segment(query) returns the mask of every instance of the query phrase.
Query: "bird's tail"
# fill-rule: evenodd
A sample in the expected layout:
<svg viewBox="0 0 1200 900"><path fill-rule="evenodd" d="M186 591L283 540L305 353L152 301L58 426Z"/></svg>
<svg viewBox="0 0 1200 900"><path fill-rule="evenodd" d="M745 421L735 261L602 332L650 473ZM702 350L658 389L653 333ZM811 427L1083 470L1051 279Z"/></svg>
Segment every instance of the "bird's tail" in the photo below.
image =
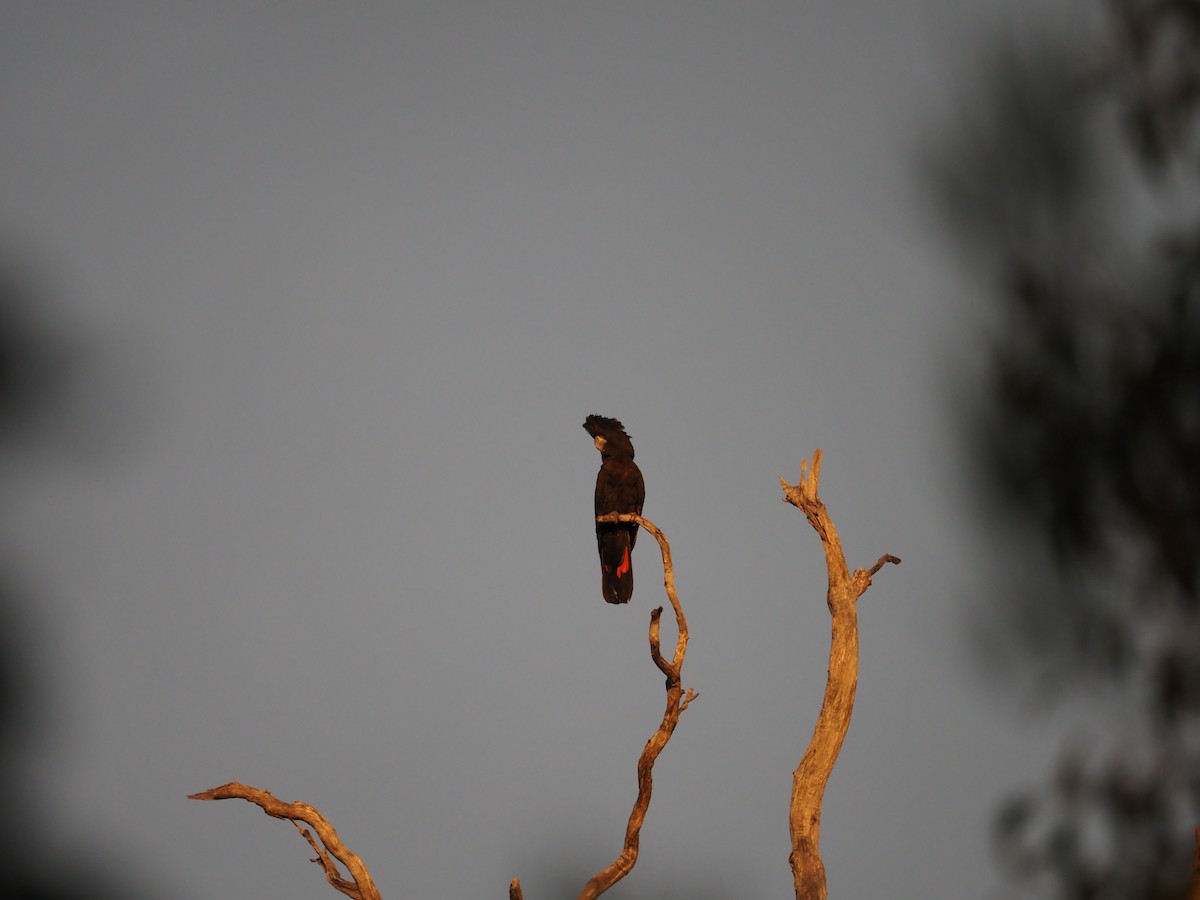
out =
<svg viewBox="0 0 1200 900"><path fill-rule="evenodd" d="M630 531L623 529L618 529L604 535L601 550L602 576L602 592L605 600L610 603L621 604L630 602L633 590L633 576L631 558L632 541Z"/></svg>

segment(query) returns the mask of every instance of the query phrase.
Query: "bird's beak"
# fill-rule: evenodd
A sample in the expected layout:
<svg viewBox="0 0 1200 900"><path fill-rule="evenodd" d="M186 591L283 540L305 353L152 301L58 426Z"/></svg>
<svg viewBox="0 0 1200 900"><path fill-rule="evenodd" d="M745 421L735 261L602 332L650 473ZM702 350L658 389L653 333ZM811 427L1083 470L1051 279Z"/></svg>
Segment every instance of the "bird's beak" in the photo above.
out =
<svg viewBox="0 0 1200 900"><path fill-rule="evenodd" d="M594 439L594 443L597 450L603 452L607 442L603 436L597 435Z"/></svg>

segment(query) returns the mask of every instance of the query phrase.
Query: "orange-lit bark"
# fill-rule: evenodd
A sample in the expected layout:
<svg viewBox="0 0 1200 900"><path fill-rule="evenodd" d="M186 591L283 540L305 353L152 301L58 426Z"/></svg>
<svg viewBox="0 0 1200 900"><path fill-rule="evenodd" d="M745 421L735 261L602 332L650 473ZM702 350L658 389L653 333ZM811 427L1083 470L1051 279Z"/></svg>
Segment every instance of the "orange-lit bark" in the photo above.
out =
<svg viewBox="0 0 1200 900"><path fill-rule="evenodd" d="M849 726L857 686L859 653L856 602L870 585L872 576L886 563L900 563L899 558L889 555L882 556L869 570L849 571L835 526L818 494L821 452L818 448L813 455L811 473L806 459L802 463L799 484L791 485L781 479L785 500L802 510L822 541L828 575L827 604L833 619L828 675L823 704L809 745L794 773L789 821L792 847L790 858L797 900L826 900L826 872L820 856L819 843L823 795Z"/></svg>

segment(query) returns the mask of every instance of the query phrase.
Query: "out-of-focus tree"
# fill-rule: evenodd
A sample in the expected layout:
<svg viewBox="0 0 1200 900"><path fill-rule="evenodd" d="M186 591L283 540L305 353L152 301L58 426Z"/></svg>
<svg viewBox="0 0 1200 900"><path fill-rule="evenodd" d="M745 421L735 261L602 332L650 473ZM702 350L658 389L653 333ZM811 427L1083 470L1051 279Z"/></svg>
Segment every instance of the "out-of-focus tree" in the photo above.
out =
<svg viewBox="0 0 1200 900"><path fill-rule="evenodd" d="M1195 0L1113 0L1104 6L1093 34L1082 23L1073 37L1006 47L995 54L982 91L935 152L934 179L939 202L994 305L989 311L983 390L962 398L989 524L1013 542L1022 562L1000 552L985 637L995 663L1033 680L1039 696L1062 699L1071 686L1085 685L1111 709L1112 740L1064 754L1050 783L1008 801L996 819L997 846L1008 874L1035 893L1068 898L1176 898L1185 892L1195 825L1200 824L1200 4Z"/></svg>
<svg viewBox="0 0 1200 900"><path fill-rule="evenodd" d="M36 607L38 594L23 581L18 563L0 546L0 786L5 812L0 821L0 841L7 862L0 874L0 897L16 900L100 900L148 896L145 888L133 886L142 880L105 848L110 841L92 839L87 846L73 846L79 835L67 835L51 819L44 801L26 777L25 764L35 755L37 728L47 717L40 682L48 675L44 642ZM0 495L5 498L46 455L57 456L62 444L104 432L86 423L81 428L69 399L72 386L87 373L85 345L54 319L29 267L0 256ZM6 514L12 516L12 504L5 503ZM65 448L78 455L80 447Z"/></svg>

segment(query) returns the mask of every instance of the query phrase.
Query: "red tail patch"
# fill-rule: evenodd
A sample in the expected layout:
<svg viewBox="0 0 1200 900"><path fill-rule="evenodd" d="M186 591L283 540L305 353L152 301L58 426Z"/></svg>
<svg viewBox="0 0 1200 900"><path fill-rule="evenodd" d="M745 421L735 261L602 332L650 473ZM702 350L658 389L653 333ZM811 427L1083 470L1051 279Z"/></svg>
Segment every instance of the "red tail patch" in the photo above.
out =
<svg viewBox="0 0 1200 900"><path fill-rule="evenodd" d="M629 550L627 546L624 550L624 558L615 573L619 579L631 571L631 563Z"/></svg>

